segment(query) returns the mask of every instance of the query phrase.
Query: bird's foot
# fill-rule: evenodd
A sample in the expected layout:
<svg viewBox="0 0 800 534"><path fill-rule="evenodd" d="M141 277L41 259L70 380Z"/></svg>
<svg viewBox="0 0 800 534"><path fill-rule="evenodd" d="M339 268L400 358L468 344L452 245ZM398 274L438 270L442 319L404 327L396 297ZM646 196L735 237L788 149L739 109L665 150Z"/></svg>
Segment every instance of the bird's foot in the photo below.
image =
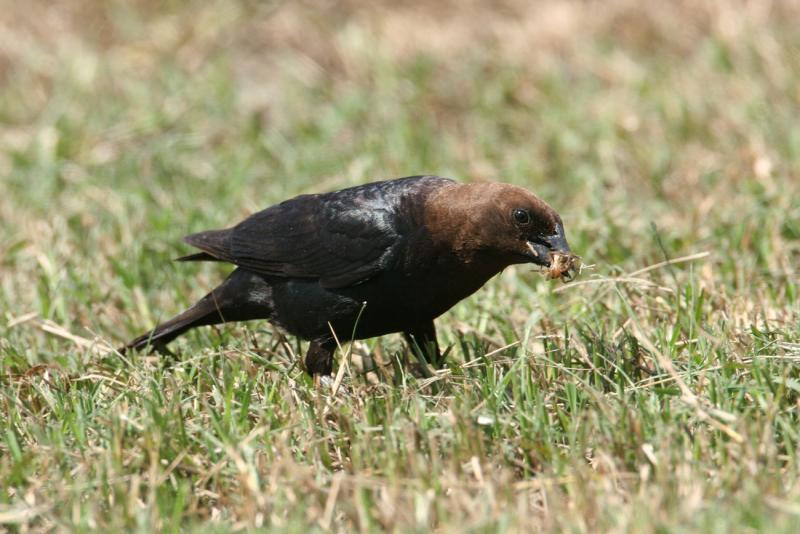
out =
<svg viewBox="0 0 800 534"><path fill-rule="evenodd" d="M346 396L350 393L346 385L340 382L337 388L335 376L327 375L315 375L315 381L317 386L337 396Z"/></svg>

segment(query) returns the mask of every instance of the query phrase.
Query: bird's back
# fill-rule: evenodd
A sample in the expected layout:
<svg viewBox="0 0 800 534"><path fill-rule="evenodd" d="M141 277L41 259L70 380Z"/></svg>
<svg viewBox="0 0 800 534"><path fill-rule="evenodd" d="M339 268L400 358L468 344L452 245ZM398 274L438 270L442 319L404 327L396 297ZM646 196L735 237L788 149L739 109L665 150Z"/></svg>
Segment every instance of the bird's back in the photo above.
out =
<svg viewBox="0 0 800 534"><path fill-rule="evenodd" d="M223 230L213 230L190 235L185 238L186 242L200 249L204 253L185 257L189 260L219 260L229 262L256 273L287 278L319 280L323 287L340 288L359 284L386 270L398 260L411 233L420 222L425 200L430 193L456 182L437 176L415 176L360 185L333 192L298 196L255 213L234 227Z"/></svg>

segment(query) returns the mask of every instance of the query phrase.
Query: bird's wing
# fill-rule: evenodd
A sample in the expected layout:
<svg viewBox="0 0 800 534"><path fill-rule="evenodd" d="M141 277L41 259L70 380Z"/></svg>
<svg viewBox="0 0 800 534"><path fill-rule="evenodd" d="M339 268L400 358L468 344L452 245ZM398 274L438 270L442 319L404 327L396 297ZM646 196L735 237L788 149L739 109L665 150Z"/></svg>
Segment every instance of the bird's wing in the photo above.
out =
<svg viewBox="0 0 800 534"><path fill-rule="evenodd" d="M344 287L365 281L391 265L403 240L395 213L390 206L364 206L314 195L298 197L253 215L234 228L230 240L232 262L255 272L278 276L319 279L323 287Z"/></svg>
<svg viewBox="0 0 800 534"><path fill-rule="evenodd" d="M202 254L189 256L186 260L217 259L229 262L258 273L275 276L318 279L324 287L337 288L358 284L391 267L400 255L409 234L414 231L414 212L422 202L426 192L446 184L453 184L451 180L430 176L422 176L371 184L320 195L302 195L254 214L235 227L225 230L215 230L187 236L185 241L205 252L210 258Z"/></svg>

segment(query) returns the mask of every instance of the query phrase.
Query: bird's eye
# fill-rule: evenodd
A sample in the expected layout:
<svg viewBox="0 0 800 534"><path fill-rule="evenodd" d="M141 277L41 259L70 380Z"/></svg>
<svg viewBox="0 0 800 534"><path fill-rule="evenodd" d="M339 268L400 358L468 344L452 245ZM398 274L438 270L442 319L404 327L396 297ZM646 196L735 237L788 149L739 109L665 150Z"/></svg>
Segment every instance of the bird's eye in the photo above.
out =
<svg viewBox="0 0 800 534"><path fill-rule="evenodd" d="M515 222L520 225L528 225L531 221L530 213L526 210L517 208L519 209L514 209L513 213L513 217Z"/></svg>

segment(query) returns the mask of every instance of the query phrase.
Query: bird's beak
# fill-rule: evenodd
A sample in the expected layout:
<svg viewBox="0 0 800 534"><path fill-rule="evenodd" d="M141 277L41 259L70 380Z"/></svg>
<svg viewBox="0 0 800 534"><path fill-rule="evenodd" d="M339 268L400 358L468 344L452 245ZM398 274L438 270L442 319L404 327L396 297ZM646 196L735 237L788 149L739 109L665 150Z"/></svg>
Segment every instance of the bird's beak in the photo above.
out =
<svg viewBox="0 0 800 534"><path fill-rule="evenodd" d="M555 233L549 236L543 237L536 237L528 239L526 243L528 247L530 257L532 262L542 266L549 267L551 262L551 254L555 253L569 255L571 251L566 239L562 224L557 224Z"/></svg>

